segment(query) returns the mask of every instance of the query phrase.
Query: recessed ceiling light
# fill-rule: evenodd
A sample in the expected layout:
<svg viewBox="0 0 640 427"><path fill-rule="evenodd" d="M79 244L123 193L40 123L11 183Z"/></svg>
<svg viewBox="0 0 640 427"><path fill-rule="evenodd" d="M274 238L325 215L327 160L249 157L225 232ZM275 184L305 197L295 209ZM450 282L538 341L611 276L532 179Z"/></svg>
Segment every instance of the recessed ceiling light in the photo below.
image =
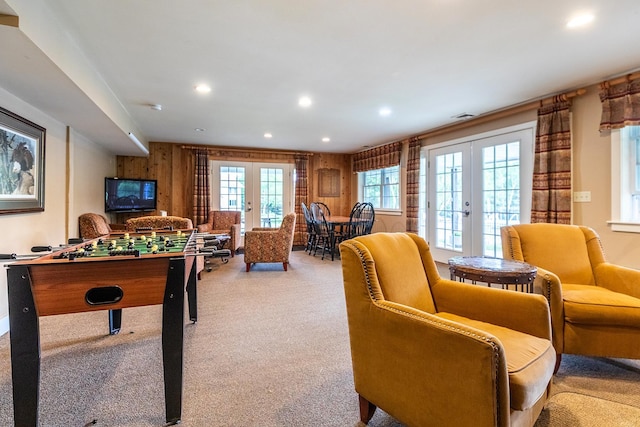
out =
<svg viewBox="0 0 640 427"><path fill-rule="evenodd" d="M194 130L197 132L203 132L207 129L201 128L195 128Z"/></svg>
<svg viewBox="0 0 640 427"><path fill-rule="evenodd" d="M210 86L209 86L205 84L200 84L196 86L195 85L195 90L200 93L209 93L211 90Z"/></svg>
<svg viewBox="0 0 640 427"><path fill-rule="evenodd" d="M273 135L270 133L266 133L265 132L264 137L268 139L272 138Z"/></svg>
<svg viewBox="0 0 640 427"><path fill-rule="evenodd" d="M305 108L311 106L312 102L311 98L308 96L303 96L299 98L298 105Z"/></svg>
<svg viewBox="0 0 640 427"><path fill-rule="evenodd" d="M379 110L379 115L385 117L391 115L392 112L390 108L386 107L384 107Z"/></svg>
<svg viewBox="0 0 640 427"><path fill-rule="evenodd" d="M330 142L330 138L328 137L323 137L322 140L322 142Z"/></svg>
<svg viewBox="0 0 640 427"><path fill-rule="evenodd" d="M571 19L567 22L567 27L573 29L571 28L576 28L584 26L590 23L595 19L594 15L589 13L584 13L586 14L579 15Z"/></svg>
<svg viewBox="0 0 640 427"><path fill-rule="evenodd" d="M154 104L150 105L150 107L152 110L161 111L162 109L162 105L160 104Z"/></svg>

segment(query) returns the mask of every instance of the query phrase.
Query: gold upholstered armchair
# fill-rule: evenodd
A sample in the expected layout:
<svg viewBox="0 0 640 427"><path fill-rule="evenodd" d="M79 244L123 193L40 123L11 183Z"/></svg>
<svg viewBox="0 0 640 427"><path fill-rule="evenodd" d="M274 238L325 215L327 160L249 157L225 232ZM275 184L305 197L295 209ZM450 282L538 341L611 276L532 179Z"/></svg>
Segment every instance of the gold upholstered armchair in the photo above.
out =
<svg viewBox="0 0 640 427"><path fill-rule="evenodd" d="M250 270L251 264L258 263L282 263L285 272L287 271L290 253L292 248L296 218L296 213L290 213L285 215L279 228L267 228L257 227L245 232L244 255L244 261L246 264L246 272Z"/></svg>
<svg viewBox="0 0 640 427"><path fill-rule="evenodd" d="M208 215L208 219L206 223L197 225L198 232L202 233L217 234L227 234L230 236L228 248L231 250L231 256L233 257L240 246L241 242L241 211L231 211L211 210Z"/></svg>
<svg viewBox="0 0 640 427"><path fill-rule="evenodd" d="M134 231L144 229L163 229L167 228L176 229L194 229L192 219L175 216L156 216L152 215L150 216L145 216L127 219L125 223L126 229L128 231Z"/></svg>
<svg viewBox="0 0 640 427"><path fill-rule="evenodd" d="M378 407L404 424L414 426L533 426L547 399L555 361L555 352L551 343L551 328L548 304L542 296L456 282L440 277L426 240L412 233L374 233L341 242L340 247L355 389L359 396L361 421L366 424Z"/></svg>
<svg viewBox="0 0 640 427"><path fill-rule="evenodd" d="M111 234L112 229L106 218L103 215L95 213L84 213L79 216L79 230L80 238L87 239L93 239L101 236Z"/></svg>
<svg viewBox="0 0 640 427"><path fill-rule="evenodd" d="M543 295L548 299L551 312L554 346L558 354L557 368L559 367L562 353L603 357L640 358L640 271L611 264L606 261L600 239L594 230L586 226L538 223L507 226L501 229L503 258L524 261L537 267L537 275L534 284L534 291Z"/></svg>

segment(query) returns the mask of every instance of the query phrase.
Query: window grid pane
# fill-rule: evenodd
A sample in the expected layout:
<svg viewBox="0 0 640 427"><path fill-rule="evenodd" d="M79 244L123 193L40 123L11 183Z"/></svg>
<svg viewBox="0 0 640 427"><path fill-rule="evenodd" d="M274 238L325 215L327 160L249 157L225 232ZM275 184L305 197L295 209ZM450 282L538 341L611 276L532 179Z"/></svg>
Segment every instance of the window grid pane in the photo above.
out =
<svg viewBox="0 0 640 427"><path fill-rule="evenodd" d="M437 202L436 213L436 240L435 245L439 248L457 251L462 251L462 160L462 152L456 152L443 155L436 157L436 198Z"/></svg>
<svg viewBox="0 0 640 427"><path fill-rule="evenodd" d="M483 255L490 257L502 257L502 252L500 233L500 228L506 225L517 224L521 221L519 209L520 203L520 142L512 142L507 144L502 144L483 148L482 152L483 178L483 222L482 226L483 240Z"/></svg>
<svg viewBox="0 0 640 427"><path fill-rule="evenodd" d="M241 230L244 234L245 214L244 204L245 202L245 167L234 167L220 166L220 200L219 202L220 210L227 211L241 211Z"/></svg>
<svg viewBox="0 0 640 427"><path fill-rule="evenodd" d="M261 190L260 195L261 203L260 205L262 226L267 226L277 228L281 225L283 214L284 187L283 176L283 170L279 168L261 168L260 174L261 180Z"/></svg>
<svg viewBox="0 0 640 427"><path fill-rule="evenodd" d="M400 199L399 170L399 166L395 166L389 168L367 171L362 173L362 196L364 202L370 202L376 208L380 208L396 210L400 208Z"/></svg>

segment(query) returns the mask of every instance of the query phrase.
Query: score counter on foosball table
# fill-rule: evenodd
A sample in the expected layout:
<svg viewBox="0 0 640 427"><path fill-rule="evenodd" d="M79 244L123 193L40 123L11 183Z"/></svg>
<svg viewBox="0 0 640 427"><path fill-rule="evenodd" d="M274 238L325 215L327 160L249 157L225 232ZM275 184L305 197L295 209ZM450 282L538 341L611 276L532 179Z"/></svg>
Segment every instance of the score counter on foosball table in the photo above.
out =
<svg viewBox="0 0 640 427"><path fill-rule="evenodd" d="M165 390L166 419L169 424L179 423L181 416L184 316L184 295L187 291L190 321L197 321L195 242L193 230L151 231L147 233L116 233L55 251L41 257L11 263L7 268L13 392L15 425L37 426L40 360L39 316L43 316L101 310L109 310L109 334L115 334L120 330L123 308L162 304L162 344Z"/></svg>

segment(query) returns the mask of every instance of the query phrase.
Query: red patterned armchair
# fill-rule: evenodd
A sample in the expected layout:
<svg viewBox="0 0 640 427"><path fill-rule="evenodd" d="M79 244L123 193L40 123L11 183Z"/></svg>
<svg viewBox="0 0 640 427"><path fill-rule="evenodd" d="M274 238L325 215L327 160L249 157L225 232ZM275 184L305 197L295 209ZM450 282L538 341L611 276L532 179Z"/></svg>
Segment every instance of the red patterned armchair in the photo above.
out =
<svg viewBox="0 0 640 427"><path fill-rule="evenodd" d="M244 260L246 264L246 272L250 270L251 264L258 263L272 263L281 262L285 271L287 271L289 260L289 256L292 248L296 218L296 213L290 213L284 216L280 228L254 228L250 231L245 232L244 255Z"/></svg>
<svg viewBox="0 0 640 427"><path fill-rule="evenodd" d="M84 239L92 239L109 234L113 231L106 218L102 215L94 213L85 213L79 216L79 229L80 237Z"/></svg>
<svg viewBox="0 0 640 427"><path fill-rule="evenodd" d="M178 229L194 229L192 219L175 216L142 216L144 217L131 218L125 221L126 231L135 231L141 229L163 229L167 228Z"/></svg>
<svg viewBox="0 0 640 427"><path fill-rule="evenodd" d="M228 247L231 251L232 258L239 247L240 247L241 233L241 211L227 211L213 210L209 212L207 223L197 225L198 232L202 233L217 234L228 234L230 238Z"/></svg>

